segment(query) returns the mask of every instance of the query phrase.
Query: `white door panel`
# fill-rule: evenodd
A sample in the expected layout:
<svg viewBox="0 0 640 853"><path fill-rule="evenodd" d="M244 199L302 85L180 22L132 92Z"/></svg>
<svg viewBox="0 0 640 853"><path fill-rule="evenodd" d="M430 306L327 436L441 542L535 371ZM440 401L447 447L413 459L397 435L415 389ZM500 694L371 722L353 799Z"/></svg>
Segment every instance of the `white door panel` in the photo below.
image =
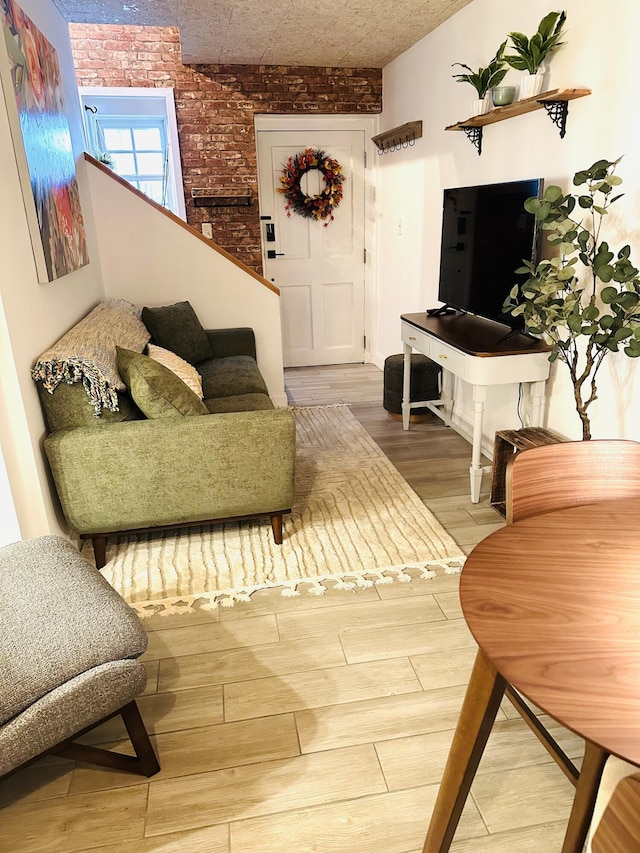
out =
<svg viewBox="0 0 640 853"><path fill-rule="evenodd" d="M296 366L361 362L364 357L364 133L360 131L262 131L258 132L259 189L261 219L274 223L276 242L266 242L263 228L263 259L265 275L280 288L283 319L284 366ZM287 214L284 197L276 192L283 167L289 157L308 147L318 148L340 163L346 177L342 201L334 213L334 220L325 222L305 218L295 213ZM318 194L324 187L322 176L316 169L302 177L301 188L308 196ZM273 259L266 256L269 249L277 254Z"/></svg>

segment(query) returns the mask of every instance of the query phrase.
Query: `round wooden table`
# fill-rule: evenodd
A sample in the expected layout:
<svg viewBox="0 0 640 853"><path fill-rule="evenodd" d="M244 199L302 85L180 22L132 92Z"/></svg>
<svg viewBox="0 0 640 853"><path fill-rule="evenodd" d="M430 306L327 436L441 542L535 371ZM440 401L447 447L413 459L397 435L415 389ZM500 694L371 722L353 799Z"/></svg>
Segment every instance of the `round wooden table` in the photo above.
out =
<svg viewBox="0 0 640 853"><path fill-rule="evenodd" d="M506 686L511 685L542 710L586 740L585 758L576 786L576 795L562 852L582 850L602 767L609 753L640 765L640 497L569 508L524 519L497 531L478 544L467 559L460 581L460 595L465 618L479 646L479 650L424 848L425 853L444 853L448 848Z"/></svg>

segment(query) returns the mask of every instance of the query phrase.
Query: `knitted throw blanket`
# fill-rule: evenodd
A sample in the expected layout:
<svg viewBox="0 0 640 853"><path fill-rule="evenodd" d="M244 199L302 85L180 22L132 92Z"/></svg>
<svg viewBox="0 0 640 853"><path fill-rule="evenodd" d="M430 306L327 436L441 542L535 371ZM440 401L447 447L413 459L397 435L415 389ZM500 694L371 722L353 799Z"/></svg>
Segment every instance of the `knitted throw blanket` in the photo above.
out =
<svg viewBox="0 0 640 853"><path fill-rule="evenodd" d="M129 301L121 299L109 299L101 302L51 347L39 357L32 371L33 380L40 381L49 393L53 393L61 381L69 384L82 383L93 406L95 416L99 417L103 408L112 411L118 411L118 400L117 391L126 388L117 370L116 346L139 352L143 351L150 338L150 334L140 319L140 310Z"/></svg>

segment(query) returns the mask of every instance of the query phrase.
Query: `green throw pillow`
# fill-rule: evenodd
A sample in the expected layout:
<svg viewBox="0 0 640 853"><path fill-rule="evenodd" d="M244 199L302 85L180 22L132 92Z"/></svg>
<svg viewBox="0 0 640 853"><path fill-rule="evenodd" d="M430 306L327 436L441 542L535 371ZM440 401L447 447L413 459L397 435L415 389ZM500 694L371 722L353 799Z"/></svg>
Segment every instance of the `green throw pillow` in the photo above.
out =
<svg viewBox="0 0 640 853"><path fill-rule="evenodd" d="M141 318L157 345L171 351L193 365L212 358L212 352L206 331L202 326L191 304L187 300L172 305L150 308L145 306L142 311Z"/></svg>
<svg viewBox="0 0 640 853"><path fill-rule="evenodd" d="M168 368L148 357L136 352L117 347L117 362L119 372L133 400L146 417L150 419L208 414L208 408L187 385Z"/></svg>

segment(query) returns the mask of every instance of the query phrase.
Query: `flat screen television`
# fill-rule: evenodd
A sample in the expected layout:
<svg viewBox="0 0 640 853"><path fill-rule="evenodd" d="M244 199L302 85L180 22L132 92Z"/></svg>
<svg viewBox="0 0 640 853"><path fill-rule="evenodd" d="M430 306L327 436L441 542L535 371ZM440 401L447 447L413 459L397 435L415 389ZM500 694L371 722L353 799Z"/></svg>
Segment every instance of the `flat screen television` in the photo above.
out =
<svg viewBox="0 0 640 853"><path fill-rule="evenodd" d="M542 188L541 178L502 183L444 189L439 287L438 298L447 306L505 324L514 329L519 328L519 319L503 312L502 306L513 285L525 281L527 276L515 274L515 270L522 266L522 261L535 259L537 233L535 217L523 209L526 198L540 195Z"/></svg>

